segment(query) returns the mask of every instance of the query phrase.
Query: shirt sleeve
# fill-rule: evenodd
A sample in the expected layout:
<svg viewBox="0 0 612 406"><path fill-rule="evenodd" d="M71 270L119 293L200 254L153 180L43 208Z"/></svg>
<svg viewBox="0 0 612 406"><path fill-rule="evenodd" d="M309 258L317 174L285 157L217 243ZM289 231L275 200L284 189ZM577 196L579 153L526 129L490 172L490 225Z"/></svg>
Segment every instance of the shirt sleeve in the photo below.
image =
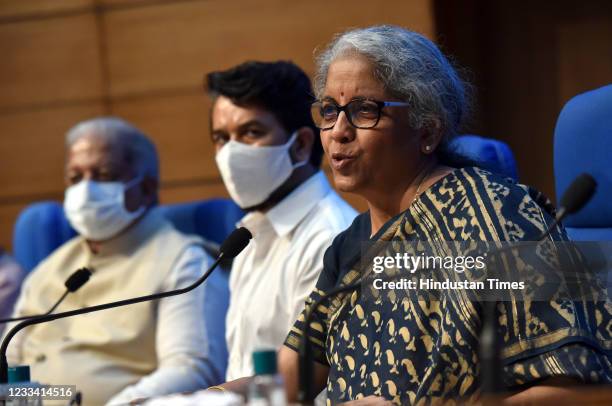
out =
<svg viewBox="0 0 612 406"><path fill-rule="evenodd" d="M330 291L341 281L343 274L351 270L353 266L359 259L363 242L369 240L370 230L370 224L369 213L366 212L356 217L350 227L336 236L331 244L325 251L323 258L323 270L319 276L315 287L306 300L305 307L291 329L285 341L284 345L298 352L304 335L305 317L316 301L320 299L324 293ZM312 345L314 359L325 366L329 365L326 355L325 344L327 338L328 324L328 316L330 312L330 300L324 300L312 313L308 338ZM332 301L338 303L340 295Z"/></svg>
<svg viewBox="0 0 612 406"><path fill-rule="evenodd" d="M330 232L323 232L315 235L304 245L306 248L300 256L298 263L299 274L294 280L293 292L290 305L294 312L291 316L291 320L296 320L304 308L306 302L320 276L324 266L324 256L334 237Z"/></svg>
<svg viewBox="0 0 612 406"><path fill-rule="evenodd" d="M284 345L296 351L299 351L300 344L304 336L305 322L305 317L316 301L320 299L324 292L328 291L334 287L338 276L336 256L336 251L339 244L339 235L325 252L323 260L323 269L318 279L316 286L307 298L304 308L291 329L286 339ZM312 347L314 359L318 362L324 365L329 365L326 356L325 345L327 328L328 324L329 303L324 302L313 310L308 337Z"/></svg>
<svg viewBox="0 0 612 406"><path fill-rule="evenodd" d="M19 295L19 293L24 277L24 272L21 268L12 258L7 255L0 255L0 318L9 318L13 310L13 307ZM0 331L2 331L2 326L0 326Z"/></svg>
<svg viewBox="0 0 612 406"><path fill-rule="evenodd" d="M580 342L569 342L571 343L531 357L521 359L504 367L505 384L510 388L519 388L536 384L546 379L556 377L564 377L573 379L581 383L608 384L612 381L612 358L590 346Z"/></svg>
<svg viewBox="0 0 612 406"><path fill-rule="evenodd" d="M127 387L109 401L107 405L124 404L136 399L145 398L179 392L198 390L222 382L227 362L227 351L224 336L224 321L229 298L229 292L226 271L217 268L202 285L188 293L160 300L156 339L156 349L159 367L151 374L142 378L135 384ZM191 246L181 255L163 288L169 290L187 286L199 278L212 263L212 259L198 246Z"/></svg>

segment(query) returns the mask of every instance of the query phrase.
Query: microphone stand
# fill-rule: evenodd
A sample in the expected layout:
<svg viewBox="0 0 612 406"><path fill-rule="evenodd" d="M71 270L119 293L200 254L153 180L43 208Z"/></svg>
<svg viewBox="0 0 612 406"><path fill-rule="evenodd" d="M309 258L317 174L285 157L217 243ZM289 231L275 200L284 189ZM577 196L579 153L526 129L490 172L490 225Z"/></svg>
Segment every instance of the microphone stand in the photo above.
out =
<svg viewBox="0 0 612 406"><path fill-rule="evenodd" d="M1 324L31 319L51 314L63 301L69 293L74 293L87 283L92 274L92 269L85 267L83 267L74 272L65 282L66 291L64 293L46 313L36 315L24 316L13 318L4 319L0 320L0 324Z"/></svg>
<svg viewBox="0 0 612 406"><path fill-rule="evenodd" d="M222 250L208 271L195 282L189 286L171 291L158 293L94 306L32 318L21 322L12 328L5 337L0 346L0 384L4 384L8 382L8 364L6 354L8 346L11 340L18 332L26 327L37 324L78 315L104 310L116 307L123 306L154 300L186 293L194 289L204 282L225 256Z"/></svg>

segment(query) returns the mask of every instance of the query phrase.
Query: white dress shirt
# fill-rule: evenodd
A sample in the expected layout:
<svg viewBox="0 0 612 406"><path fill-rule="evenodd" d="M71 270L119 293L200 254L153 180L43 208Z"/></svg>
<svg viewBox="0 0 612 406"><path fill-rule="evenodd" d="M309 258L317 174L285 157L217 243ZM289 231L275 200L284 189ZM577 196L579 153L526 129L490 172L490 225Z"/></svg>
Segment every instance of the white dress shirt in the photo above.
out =
<svg viewBox="0 0 612 406"><path fill-rule="evenodd" d="M348 227L356 215L356 211L333 191L323 173L319 171L266 213L250 212L238 224L250 230L254 239L234 261L230 278L230 305L227 316L226 333L229 355L227 381L253 375L252 352L259 349L279 349L293 324L302 310L306 299L314 287L323 266L323 255L335 236Z"/></svg>

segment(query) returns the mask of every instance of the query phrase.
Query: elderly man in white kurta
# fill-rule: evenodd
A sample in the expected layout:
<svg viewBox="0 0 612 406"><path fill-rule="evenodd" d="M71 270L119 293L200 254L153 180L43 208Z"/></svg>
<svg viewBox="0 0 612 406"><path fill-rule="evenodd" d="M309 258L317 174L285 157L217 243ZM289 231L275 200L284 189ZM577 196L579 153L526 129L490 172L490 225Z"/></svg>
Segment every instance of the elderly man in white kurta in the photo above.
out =
<svg viewBox="0 0 612 406"><path fill-rule="evenodd" d="M57 311L70 310L183 287L195 281L213 261L201 247L202 240L181 234L156 210L158 174L158 160L155 147L145 135L124 121L112 118L101 118L80 123L67 134L66 188L64 207L68 220L79 234L56 250L33 271L26 281L16 308L16 316L44 313L63 292L65 279L76 269L85 266L94 270L90 281L78 291L69 295ZM210 331L204 316L204 303L216 295L228 295L227 287L214 272L206 283L188 294L59 320L31 327L18 334L9 349L9 364L30 364L32 379L44 384L76 385L86 405L124 404L135 399L203 388L222 381L226 360L215 358L224 352L223 331ZM226 309L218 309L219 317L223 317Z"/></svg>

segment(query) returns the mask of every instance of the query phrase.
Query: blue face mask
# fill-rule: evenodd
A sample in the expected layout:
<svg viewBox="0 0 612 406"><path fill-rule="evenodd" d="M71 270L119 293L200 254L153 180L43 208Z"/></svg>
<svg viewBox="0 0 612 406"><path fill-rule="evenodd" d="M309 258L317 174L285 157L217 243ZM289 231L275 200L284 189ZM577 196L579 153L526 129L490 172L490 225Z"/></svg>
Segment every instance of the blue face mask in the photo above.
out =
<svg viewBox="0 0 612 406"><path fill-rule="evenodd" d="M101 241L109 239L117 235L136 219L143 214L146 209L143 205L133 212L128 211L125 206L125 192L129 189L142 181L142 177L140 176L127 183L117 182L100 182L88 180L83 180L78 183L67 188L65 193L64 210L71 225L79 234L91 241Z"/></svg>

